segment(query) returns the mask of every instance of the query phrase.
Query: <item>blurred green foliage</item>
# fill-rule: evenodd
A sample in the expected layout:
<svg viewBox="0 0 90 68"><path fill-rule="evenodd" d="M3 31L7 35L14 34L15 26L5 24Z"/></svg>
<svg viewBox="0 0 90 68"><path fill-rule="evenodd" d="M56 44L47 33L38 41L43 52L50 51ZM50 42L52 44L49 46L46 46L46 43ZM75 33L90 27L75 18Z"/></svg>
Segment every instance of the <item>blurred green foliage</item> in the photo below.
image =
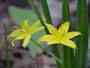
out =
<svg viewBox="0 0 90 68"><path fill-rule="evenodd" d="M16 7L9 7L9 11L10 15L16 23L18 23L26 19L30 21L30 22L34 22L34 21L38 20L38 18L34 11L31 9L23 9Z"/></svg>

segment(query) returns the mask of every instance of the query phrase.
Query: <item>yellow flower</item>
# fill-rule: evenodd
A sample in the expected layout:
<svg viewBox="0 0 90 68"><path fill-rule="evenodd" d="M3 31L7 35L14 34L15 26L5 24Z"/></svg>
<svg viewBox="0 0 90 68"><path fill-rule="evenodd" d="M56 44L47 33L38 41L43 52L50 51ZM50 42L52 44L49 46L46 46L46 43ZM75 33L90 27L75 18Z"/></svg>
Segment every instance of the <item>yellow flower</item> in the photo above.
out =
<svg viewBox="0 0 90 68"><path fill-rule="evenodd" d="M69 31L70 23L68 22L66 22L60 26L59 27L58 29L49 24L46 24L47 27L50 33L50 34L45 35L40 38L40 41L44 42L48 42L49 45L54 44L62 44L71 48L76 48L76 45L71 39L81 34L79 33L81 32L67 32Z"/></svg>
<svg viewBox="0 0 90 68"><path fill-rule="evenodd" d="M33 34L41 30L42 28L40 25L40 21L38 21L34 23L30 26L27 20L23 21L25 22L20 23L19 28L18 27L15 31L11 32L9 36L8 37L11 41L12 45L15 46L14 43L15 41L19 40L23 40L23 42L22 46L25 47L26 47L30 40L32 36L32 34Z"/></svg>

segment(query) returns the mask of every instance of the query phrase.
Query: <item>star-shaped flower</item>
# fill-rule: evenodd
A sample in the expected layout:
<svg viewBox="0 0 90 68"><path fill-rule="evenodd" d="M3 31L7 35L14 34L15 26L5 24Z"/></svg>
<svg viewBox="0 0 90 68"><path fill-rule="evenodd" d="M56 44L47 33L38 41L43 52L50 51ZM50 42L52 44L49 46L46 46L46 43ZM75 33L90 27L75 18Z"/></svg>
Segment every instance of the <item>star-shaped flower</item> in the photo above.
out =
<svg viewBox="0 0 90 68"><path fill-rule="evenodd" d="M62 44L71 48L76 48L77 46L76 45L71 39L81 34L79 33L81 32L67 32L69 31L70 23L68 22L63 23L65 24L61 24L61 27L60 25L58 29L53 26L54 25L46 24L46 25L50 33L50 34L45 35L40 38L40 41L46 42L50 45L55 44Z"/></svg>
<svg viewBox="0 0 90 68"><path fill-rule="evenodd" d="M19 40L23 40L23 42L22 46L25 47L26 47L28 43L29 43L31 38L33 34L43 29L42 28L40 25L40 21L38 21L34 23L31 25L30 26L27 20L23 21L25 22L20 23L19 27L17 29L10 33L9 37L8 35L9 40L11 40L12 45L15 46L14 43L15 41Z"/></svg>

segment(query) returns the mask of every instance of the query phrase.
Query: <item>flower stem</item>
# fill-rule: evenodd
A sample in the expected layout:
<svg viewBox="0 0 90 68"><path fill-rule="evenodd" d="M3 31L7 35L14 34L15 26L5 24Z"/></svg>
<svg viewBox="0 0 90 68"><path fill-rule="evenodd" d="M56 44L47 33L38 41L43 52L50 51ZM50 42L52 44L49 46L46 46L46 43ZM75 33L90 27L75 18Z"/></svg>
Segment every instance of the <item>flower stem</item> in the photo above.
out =
<svg viewBox="0 0 90 68"><path fill-rule="evenodd" d="M57 62L59 61L57 59L56 61L57 67L60 68L64 68L64 64L63 63L64 63L63 54L61 47L58 46L60 45L54 45L56 46L52 46L52 51L55 56L60 59L62 59L62 63Z"/></svg>

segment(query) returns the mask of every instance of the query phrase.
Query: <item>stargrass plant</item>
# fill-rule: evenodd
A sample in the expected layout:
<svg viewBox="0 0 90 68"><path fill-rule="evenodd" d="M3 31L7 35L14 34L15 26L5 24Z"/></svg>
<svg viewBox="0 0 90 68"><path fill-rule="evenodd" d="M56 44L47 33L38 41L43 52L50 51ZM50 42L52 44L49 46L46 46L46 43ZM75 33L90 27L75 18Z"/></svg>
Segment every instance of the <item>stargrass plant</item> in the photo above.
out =
<svg viewBox="0 0 90 68"><path fill-rule="evenodd" d="M30 4L32 5L32 9L36 12L37 16L38 16L39 22L37 21L36 23L32 23L32 25L28 24L27 21L25 21L22 23L20 25L17 29L9 34L8 39L12 41L11 42L17 41L21 41L23 40L22 46L25 48L26 47L31 45L27 45L29 44L33 41L36 45L37 46L41 48L43 50L52 55L55 59L57 68L86 68L87 55L88 45L88 25L87 8L87 1L85 0L77 0L77 10L78 26L74 28L76 28L77 29L73 31L69 29L69 28L73 29L70 27L71 23L70 13L69 4L69 0L64 0L61 2L63 3L62 6L63 15L62 13L63 21L57 26L59 27L54 27L54 25L52 25L52 20L50 14L48 3L48 0L41 0L41 5L43 9L43 13L44 15L42 19L42 17L38 11L36 7L33 2L33 0L29 0ZM40 30L44 30L45 34L41 34L43 35L38 38L38 42L37 40L33 40L33 34L34 34L40 31ZM53 49L51 51L43 48L45 45L46 44L49 48ZM73 38L76 37L75 39ZM41 26L40 24L41 22ZM13 44L15 44L14 42ZM44 28L46 29L43 29ZM14 46L15 48L15 45Z"/></svg>

